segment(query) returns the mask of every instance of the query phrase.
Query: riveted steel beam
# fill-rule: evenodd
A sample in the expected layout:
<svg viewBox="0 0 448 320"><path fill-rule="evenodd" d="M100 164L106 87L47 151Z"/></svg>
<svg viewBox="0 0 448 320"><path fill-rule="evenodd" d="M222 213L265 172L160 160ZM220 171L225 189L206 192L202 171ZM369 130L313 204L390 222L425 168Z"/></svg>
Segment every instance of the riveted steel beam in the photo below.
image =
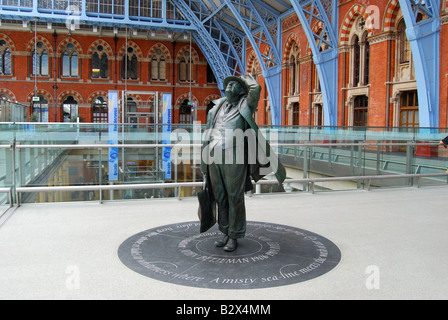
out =
<svg viewBox="0 0 448 320"><path fill-rule="evenodd" d="M399 0L400 5L406 25L406 31L408 40L410 41L416 77L419 102L419 123L420 127L439 127L439 74L440 20L440 0Z"/></svg>
<svg viewBox="0 0 448 320"><path fill-rule="evenodd" d="M308 2L305 7L299 0L290 0L290 1L296 12L307 36L313 55L313 59L318 73L321 86L324 112L324 124L328 126L337 126L338 76L337 60L338 56L337 27L337 15L338 9L336 0L313 0Z"/></svg>

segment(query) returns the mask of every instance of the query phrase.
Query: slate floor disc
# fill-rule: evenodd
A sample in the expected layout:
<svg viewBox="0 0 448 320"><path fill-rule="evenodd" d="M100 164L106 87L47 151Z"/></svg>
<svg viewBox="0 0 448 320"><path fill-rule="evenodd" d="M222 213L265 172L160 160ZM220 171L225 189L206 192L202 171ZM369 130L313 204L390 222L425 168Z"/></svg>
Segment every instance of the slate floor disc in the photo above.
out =
<svg viewBox="0 0 448 320"><path fill-rule="evenodd" d="M145 276L162 281L180 285L196 287L222 289L251 289L281 286L297 283L318 277L328 272L338 265L341 259L341 253L338 247L328 239L312 232L284 225L262 222L247 221L247 229L246 238L238 240L238 248L233 252L226 252L221 248L216 248L213 243L222 237L222 233L215 227L204 233L199 233L199 223L194 221L161 226L141 232L130 237L121 244L118 250L118 255L121 261L129 268Z"/></svg>

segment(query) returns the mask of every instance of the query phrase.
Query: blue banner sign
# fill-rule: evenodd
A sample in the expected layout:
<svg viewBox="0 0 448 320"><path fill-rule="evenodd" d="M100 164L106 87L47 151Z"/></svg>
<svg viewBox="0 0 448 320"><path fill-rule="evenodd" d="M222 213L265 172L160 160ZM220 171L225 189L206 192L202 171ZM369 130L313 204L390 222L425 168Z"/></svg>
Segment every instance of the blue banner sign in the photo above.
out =
<svg viewBox="0 0 448 320"><path fill-rule="evenodd" d="M171 142L170 136L171 132L171 120L172 116L171 114L172 110L171 99L171 93L163 93L162 98L162 120L163 124L162 137L162 144L170 144ZM165 179L171 179L171 147L163 147L162 152L162 166L164 173Z"/></svg>
<svg viewBox="0 0 448 320"><path fill-rule="evenodd" d="M108 127L108 132L109 136L108 143L111 144L118 144L118 91L109 91L108 96L108 122L110 123ZM109 147L109 181L118 181L118 147Z"/></svg>

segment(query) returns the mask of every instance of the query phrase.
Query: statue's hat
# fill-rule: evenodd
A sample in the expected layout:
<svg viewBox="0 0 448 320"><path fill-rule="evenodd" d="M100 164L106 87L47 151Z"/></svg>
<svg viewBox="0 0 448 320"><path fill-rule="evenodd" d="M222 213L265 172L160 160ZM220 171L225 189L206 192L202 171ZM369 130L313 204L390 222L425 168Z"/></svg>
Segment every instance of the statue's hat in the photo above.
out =
<svg viewBox="0 0 448 320"><path fill-rule="evenodd" d="M245 91L244 94L247 94L249 91L248 85L246 83L241 77L231 76L229 76L225 78L223 83L224 89L225 90L229 82L233 81L237 81L241 86L244 91Z"/></svg>

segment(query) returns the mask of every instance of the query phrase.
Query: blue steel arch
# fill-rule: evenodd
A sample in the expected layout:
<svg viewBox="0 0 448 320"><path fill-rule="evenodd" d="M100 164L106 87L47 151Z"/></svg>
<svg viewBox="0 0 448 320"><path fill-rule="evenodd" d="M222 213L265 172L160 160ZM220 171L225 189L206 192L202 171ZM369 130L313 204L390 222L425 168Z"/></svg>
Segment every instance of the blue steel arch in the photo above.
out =
<svg viewBox="0 0 448 320"><path fill-rule="evenodd" d="M440 14L440 0L399 0L400 5L406 25L406 33L411 45L417 84L417 88L419 100L419 117L420 127L439 127L439 78ZM419 14L426 17L419 21Z"/></svg>
<svg viewBox="0 0 448 320"><path fill-rule="evenodd" d="M216 18L219 13L221 8L216 7L212 2L209 8L200 0L172 0L179 8L196 26L196 30L194 37L197 43L206 57L215 75L219 87L224 94L223 82L224 78L229 75L240 75L245 66L241 55L242 50L238 50L238 45L231 39L238 39L238 35L233 34L229 29ZM240 38L240 44L244 41Z"/></svg>
<svg viewBox="0 0 448 320"><path fill-rule="evenodd" d="M272 24L280 24L278 16L273 14L269 15L267 11L263 18L260 14L261 5L258 2L258 8L255 1L247 0L220 0L225 4L244 32L253 49L259 61L266 84L270 102L272 124L281 124L281 61L280 46L276 45L281 41L275 41L271 33L272 31L266 23L269 19Z"/></svg>
<svg viewBox="0 0 448 320"><path fill-rule="evenodd" d="M338 86L337 82L338 76L338 66L337 62L338 56L337 28L338 24L338 9L336 0L311 0L306 6L300 3L299 0L290 0L301 22L308 39L313 55L313 59L318 73L321 86L324 112L324 124L328 126L337 126L337 108ZM314 31L312 27L314 23L320 23L323 29Z"/></svg>

